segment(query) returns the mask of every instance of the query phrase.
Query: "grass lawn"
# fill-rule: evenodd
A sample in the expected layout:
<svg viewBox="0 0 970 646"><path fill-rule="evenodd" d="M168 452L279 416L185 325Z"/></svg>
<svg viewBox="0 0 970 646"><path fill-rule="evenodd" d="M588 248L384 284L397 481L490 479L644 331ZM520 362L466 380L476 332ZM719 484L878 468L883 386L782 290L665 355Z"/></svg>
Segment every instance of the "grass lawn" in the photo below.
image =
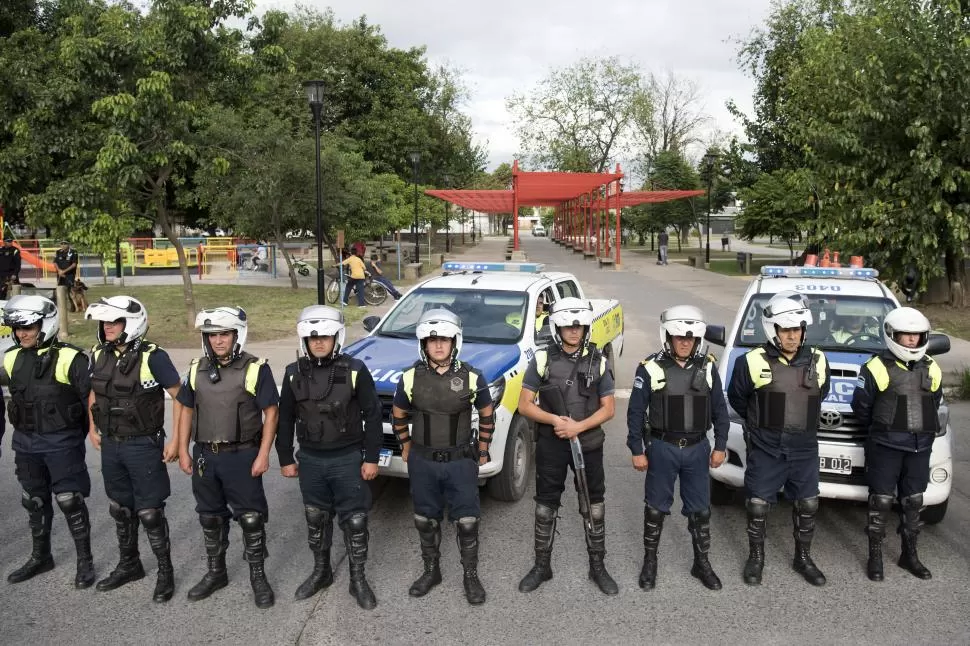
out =
<svg viewBox="0 0 970 646"><path fill-rule="evenodd" d="M955 308L948 305L939 304L937 305L915 305L930 321L934 330L939 330L951 336L963 339L970 340L970 308Z"/></svg>
<svg viewBox="0 0 970 646"><path fill-rule="evenodd" d="M303 308L315 303L316 290L303 288L227 285L205 285L193 284L196 310L223 305L240 305L247 313L250 324L248 335L248 341L271 341L295 335L297 317ZM88 301L92 302L102 297L122 294L132 296L142 301L148 309L150 326L147 338L163 347L176 348L191 348L199 345L198 332L185 326L185 309L182 285L140 286L91 285L87 295ZM69 318L70 342L83 347L91 346L96 340L96 322L83 320L83 313L70 313ZM343 310L348 324L358 321L370 313L370 309L351 306Z"/></svg>
<svg viewBox="0 0 970 646"><path fill-rule="evenodd" d="M710 270L725 275L744 275L741 270L736 258L728 260L719 260L715 259L712 252L712 258ZM751 265L752 276L759 274L762 267L768 265L772 265L787 264L787 262L779 263L779 257L753 257Z"/></svg>

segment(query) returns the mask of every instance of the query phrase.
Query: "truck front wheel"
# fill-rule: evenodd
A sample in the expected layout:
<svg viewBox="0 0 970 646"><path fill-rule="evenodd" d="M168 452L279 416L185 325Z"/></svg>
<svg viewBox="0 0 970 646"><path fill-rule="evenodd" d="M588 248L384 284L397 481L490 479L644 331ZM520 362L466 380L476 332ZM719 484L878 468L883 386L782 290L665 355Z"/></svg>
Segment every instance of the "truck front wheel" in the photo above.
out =
<svg viewBox="0 0 970 646"><path fill-rule="evenodd" d="M505 446L502 471L488 481L489 494L497 500L512 502L518 501L523 497L528 486L528 479L532 469L534 456L533 449L533 444L527 421L519 415L515 415L510 425L509 431Z"/></svg>

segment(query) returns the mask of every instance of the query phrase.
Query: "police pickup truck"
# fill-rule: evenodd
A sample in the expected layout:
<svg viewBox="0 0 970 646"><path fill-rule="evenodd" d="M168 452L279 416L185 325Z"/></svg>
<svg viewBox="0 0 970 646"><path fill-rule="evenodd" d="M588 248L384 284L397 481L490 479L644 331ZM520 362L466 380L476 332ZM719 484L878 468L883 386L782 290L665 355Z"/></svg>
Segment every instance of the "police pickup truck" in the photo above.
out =
<svg viewBox="0 0 970 646"><path fill-rule="evenodd" d="M384 441L379 465L382 475L407 477L407 465L401 460L399 447L390 425L390 412L394 393L403 372L419 359L415 330L418 319L425 310L444 307L456 313L463 321L463 344L459 358L480 370L488 383L495 406L495 425L490 462L479 467L480 481L487 483L491 495L499 500L516 501L524 495L533 457L533 430L528 421L516 412L525 370L537 349L551 343L551 334L543 310L559 299L569 297L586 298L580 285L573 274L545 271L541 263L445 262L442 274L424 281L412 289L382 318L375 316L365 318L363 324L369 335L347 347L345 352L362 360L372 373L384 411ZM590 300L595 313L590 339L609 357L620 356L623 346L623 316L617 300ZM472 423L477 431L477 414L475 410Z"/></svg>
<svg viewBox="0 0 970 646"><path fill-rule="evenodd" d="M864 447L868 431L855 420L850 404L861 366L874 354L883 351L882 322L887 312L900 306L897 299L878 278L878 271L867 268L837 268L766 266L748 288L728 336L722 326L709 326L706 337L711 342L725 347L719 366L721 379L726 389L736 358L766 342L761 320L762 309L774 293L792 289L808 298L814 323L808 329L806 343L825 352L831 371L830 392L822 404L819 429L820 497L861 501L868 500ZM939 411L941 431L932 447L929 482L924 497L923 521L929 523L941 522L945 514L952 484L953 468L948 408L944 402ZM729 501L735 488L743 488L746 452L741 419L731 410L732 418L728 443L728 458L722 466L710 471L712 501L719 505ZM931 333L926 354L939 356L950 349L949 337Z"/></svg>

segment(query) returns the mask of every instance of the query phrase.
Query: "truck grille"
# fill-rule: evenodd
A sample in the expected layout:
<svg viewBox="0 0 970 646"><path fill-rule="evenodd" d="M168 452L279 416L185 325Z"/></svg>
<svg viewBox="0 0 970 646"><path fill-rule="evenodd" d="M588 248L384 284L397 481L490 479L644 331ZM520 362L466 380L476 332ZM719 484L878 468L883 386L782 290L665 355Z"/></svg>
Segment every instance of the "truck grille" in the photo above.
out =
<svg viewBox="0 0 970 646"><path fill-rule="evenodd" d="M838 443L857 445L861 445L865 442L867 435L867 429L860 424L857 417L850 411L842 413L823 402L818 433L819 440ZM847 369L831 368L831 376L846 379L857 379L858 371L854 369Z"/></svg>

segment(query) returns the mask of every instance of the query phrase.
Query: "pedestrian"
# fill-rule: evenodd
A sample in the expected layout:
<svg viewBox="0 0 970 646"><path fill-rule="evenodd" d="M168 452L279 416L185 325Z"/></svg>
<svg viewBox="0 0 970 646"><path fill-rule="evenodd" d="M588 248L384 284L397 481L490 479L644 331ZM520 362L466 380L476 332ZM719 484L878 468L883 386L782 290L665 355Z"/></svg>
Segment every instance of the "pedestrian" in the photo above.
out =
<svg viewBox="0 0 970 646"><path fill-rule="evenodd" d="M145 577L138 547L138 522L144 526L151 549L159 562L153 602L168 602L174 593L174 575L170 552L169 524L165 514L165 503L171 492L169 474L164 464L178 459L178 444L175 436L165 443L165 391L175 400L179 393L180 377L168 354L145 339L149 324L147 310L141 302L129 296L111 296L89 305L85 313L85 319L98 321L97 344L93 351L89 404L91 419L89 437L93 446L101 451L101 467L110 515L115 521L120 557L117 567L95 587L102 592L112 590ZM173 404L173 419L178 415Z"/></svg>
<svg viewBox="0 0 970 646"><path fill-rule="evenodd" d="M868 578L874 581L883 581L882 546L894 500L898 499L901 511L898 532L901 537L901 554L896 564L920 579L931 579L931 571L920 562L917 550L923 496L929 479L931 449L941 425L937 413L942 400L940 366L926 353L931 325L924 315L914 308L902 307L887 313L883 325L883 338L887 349L870 359L861 369L851 405L858 421L869 433L865 448L866 479L870 490L867 532L869 537Z"/></svg>
<svg viewBox="0 0 970 646"><path fill-rule="evenodd" d="M342 300L342 305L347 306L351 290L356 290L357 304L360 307L366 306L363 295L366 267L361 255L355 253L352 255L344 254L341 264L347 266L346 286Z"/></svg>
<svg viewBox="0 0 970 646"><path fill-rule="evenodd" d="M761 583L765 557L764 548L767 515L781 488L793 503L795 550L792 568L814 586L825 585L826 578L811 559L810 550L814 534L819 491L818 427L821 403L829 391L830 373L825 355L817 349L804 346L808 327L814 323L812 313L804 296L792 291L783 291L771 297L762 312L762 325L766 340L762 346L748 352L736 361L727 391L729 403L742 419L747 433L747 459L745 479L749 556L742 572L745 583L756 586Z"/></svg>
<svg viewBox="0 0 970 646"><path fill-rule="evenodd" d="M725 234L721 236L722 252L726 251L730 251L730 238L728 234Z"/></svg>
<svg viewBox="0 0 970 646"><path fill-rule="evenodd" d="M370 273L373 280L385 286L392 297L397 301L403 296L383 273L381 266L381 262L377 254L371 254L369 261L365 263L365 270Z"/></svg>
<svg viewBox="0 0 970 646"><path fill-rule="evenodd" d="M358 239L352 244L353 253L359 257L363 258L366 252L366 243L362 240Z"/></svg>
<svg viewBox="0 0 970 646"><path fill-rule="evenodd" d="M267 505L262 479L269 466L269 455L276 432L279 396L269 363L244 351L248 330L247 314L242 308L224 306L198 312L195 326L201 333L204 357L193 359L177 399L182 406L178 427L180 468L192 478L192 488L203 533L209 571L187 594L190 602L204 599L228 584L225 555L228 547L229 519L234 517L242 529L245 560L249 562L251 583L257 608L269 608L275 603L274 593L265 576ZM193 450L189 452L190 435L194 442Z"/></svg>
<svg viewBox="0 0 970 646"><path fill-rule="evenodd" d="M478 369L458 359L462 345L462 322L454 313L444 309L431 309L422 314L416 326L420 360L402 374L394 396L392 412L394 431L401 446L402 458L407 465L416 527L419 535L424 571L408 590L412 597L422 597L442 581L439 563L440 558L441 526L446 503L450 519L457 525L457 540L463 571L463 586L467 601L473 605L485 603L486 594L478 575L480 500L478 486L479 467L490 460L489 447L494 429L493 404L487 383ZM472 406L479 410L477 440L471 421Z"/></svg>
<svg viewBox="0 0 970 646"><path fill-rule="evenodd" d="M12 238L8 237L3 239L3 244L0 248L0 300L6 300L9 296L9 292L10 286L19 282L19 276L22 260L19 247L15 245Z"/></svg>
<svg viewBox="0 0 970 646"><path fill-rule="evenodd" d="M57 286L66 286L69 290L73 286L76 279L78 264L78 254L71 246L70 240L61 240L59 243L59 249L55 253L53 261L58 275L57 282Z"/></svg>
<svg viewBox="0 0 970 646"><path fill-rule="evenodd" d="M286 368L281 391L279 424L276 447L283 477L299 477L308 531L308 541L314 557L314 570L296 591L296 600L309 598L334 582L330 556L335 515L342 531L350 568L350 593L361 607L369 610L376 607L377 601L365 577L369 535L368 516L372 501L368 481L376 479L383 436L382 409L371 374L361 360L341 354L346 334L343 313L324 304L303 308L297 323L301 357ZM293 452L294 431L300 446L295 462Z"/></svg>
<svg viewBox="0 0 970 646"><path fill-rule="evenodd" d="M659 257L657 265L668 265L668 252L669 236L665 229L658 234Z"/></svg>
<svg viewBox="0 0 970 646"><path fill-rule="evenodd" d="M589 577L605 595L618 594L618 587L605 568L605 476L603 464L604 424L614 416L614 376L608 359L590 345L590 332L593 321L593 311L590 302L569 296L553 304L549 317L553 343L548 349L538 350L526 369L518 405L521 414L538 424L538 438L536 448L535 565L518 584L520 592L532 592L553 575L550 563L557 517L568 469L578 470L572 460L571 440L578 437L586 470L589 507L586 506L586 492L579 491L579 512L583 519L589 559ZM534 402L538 392L539 406Z"/></svg>
<svg viewBox="0 0 970 646"><path fill-rule="evenodd" d="M11 328L14 345L3 357L3 367L8 379L10 394L8 417L14 429L11 446L15 454L16 475L23 491L21 501L28 514L28 523L32 538L32 552L27 562L8 576L8 583L18 583L55 568L50 545L53 515L52 494L65 517L76 548L77 566L74 584L77 589L89 588L96 581L91 550L91 527L85 499L90 495L91 482L85 459L85 441L88 423L85 411L90 391L89 361L86 355L78 348L58 341L59 320L57 307L51 300L37 295L16 295L4 304L4 324Z"/></svg>
<svg viewBox="0 0 970 646"><path fill-rule="evenodd" d="M703 313L697 307L682 305L666 309L660 317L661 351L650 356L637 367L627 414L628 435L627 442L635 470L646 473L643 541L645 554L638 585L644 589L653 589L656 583L658 547L664 521L673 503L675 482L680 478L680 494L693 546L694 559L691 574L710 590L719 590L723 586L709 562L711 509L709 468L719 468L724 461L730 421L713 355L705 355L703 342L706 329ZM715 439L713 453L706 433L713 424Z"/></svg>

